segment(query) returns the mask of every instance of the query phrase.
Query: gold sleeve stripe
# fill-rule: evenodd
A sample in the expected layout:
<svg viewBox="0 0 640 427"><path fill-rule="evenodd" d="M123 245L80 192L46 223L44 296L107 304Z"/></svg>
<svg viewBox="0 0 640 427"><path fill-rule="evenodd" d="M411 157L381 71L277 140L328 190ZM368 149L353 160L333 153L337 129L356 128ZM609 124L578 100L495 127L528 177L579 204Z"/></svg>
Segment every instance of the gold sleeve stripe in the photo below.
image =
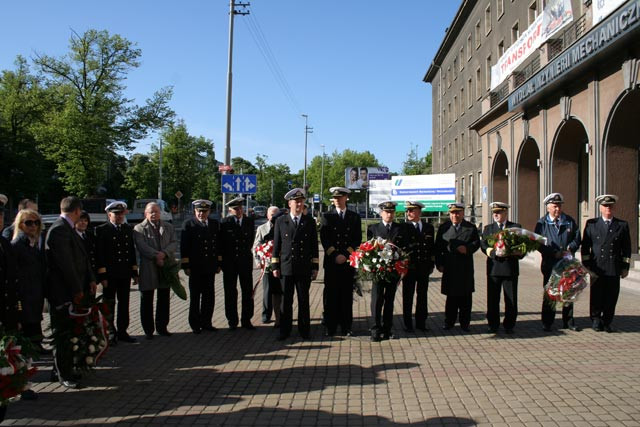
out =
<svg viewBox="0 0 640 427"><path fill-rule="evenodd" d="M133 265L132 268L132 270L136 271L138 270L138 266L137 265Z"/></svg>
<svg viewBox="0 0 640 427"><path fill-rule="evenodd" d="M187 263L189 262L189 258L187 257L183 258L181 260L182 263Z"/></svg>
<svg viewBox="0 0 640 427"><path fill-rule="evenodd" d="M327 249L326 254L329 255L335 251L336 250L335 247L332 246Z"/></svg>
<svg viewBox="0 0 640 427"><path fill-rule="evenodd" d="M272 263L279 263L280 261L280 259L275 257L272 257L271 260Z"/></svg>
<svg viewBox="0 0 640 427"><path fill-rule="evenodd" d="M222 261L222 256L218 256L218 261Z"/></svg>
<svg viewBox="0 0 640 427"><path fill-rule="evenodd" d="M102 268L99 268L97 272L99 273L97 274L103 274L107 272L105 271L107 271L105 267L100 267Z"/></svg>
<svg viewBox="0 0 640 427"><path fill-rule="evenodd" d="M317 263L315 264L319 263L319 258L312 258L312 263Z"/></svg>
<svg viewBox="0 0 640 427"><path fill-rule="evenodd" d="M348 247L347 250L350 254L354 252L354 249L352 247Z"/></svg>
<svg viewBox="0 0 640 427"><path fill-rule="evenodd" d="M623 257L622 261L625 263L630 263L630 258L626 257Z"/></svg>

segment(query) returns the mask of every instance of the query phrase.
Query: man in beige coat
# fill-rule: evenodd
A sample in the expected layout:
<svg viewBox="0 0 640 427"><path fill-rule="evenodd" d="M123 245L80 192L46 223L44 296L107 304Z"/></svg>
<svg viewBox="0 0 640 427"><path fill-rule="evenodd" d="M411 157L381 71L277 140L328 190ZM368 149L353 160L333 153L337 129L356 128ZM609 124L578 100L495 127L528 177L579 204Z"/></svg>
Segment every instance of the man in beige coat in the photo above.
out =
<svg viewBox="0 0 640 427"><path fill-rule="evenodd" d="M175 258L175 253L177 249L177 242L174 230L172 225L161 220L161 209L157 203L151 202L145 208L145 220L134 227L134 238L140 260L139 265L140 270L139 287L141 294L141 302L140 309L141 323L147 339L152 339L154 331L153 301L156 288L157 294L155 317L155 330L162 336L172 336L167 328L169 321L169 306L170 288L160 288L159 271L165 263Z"/></svg>

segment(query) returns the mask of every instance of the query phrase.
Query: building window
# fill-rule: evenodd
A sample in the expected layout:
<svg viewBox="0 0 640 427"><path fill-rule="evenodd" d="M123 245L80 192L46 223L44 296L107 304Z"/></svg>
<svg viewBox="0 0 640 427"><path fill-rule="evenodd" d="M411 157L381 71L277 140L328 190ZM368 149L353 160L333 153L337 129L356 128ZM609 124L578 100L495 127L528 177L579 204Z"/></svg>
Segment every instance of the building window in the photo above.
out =
<svg viewBox="0 0 640 427"><path fill-rule="evenodd" d="M458 163L459 154L458 149L458 138L454 138L453 150L454 162L457 163Z"/></svg>
<svg viewBox="0 0 640 427"><path fill-rule="evenodd" d="M498 58L501 58L504 54L505 49L504 44L504 39L498 43Z"/></svg>
<svg viewBox="0 0 640 427"><path fill-rule="evenodd" d="M460 203L464 203L465 201L465 179L463 176L460 180L460 190L459 195L460 199Z"/></svg>
<svg viewBox="0 0 640 427"><path fill-rule="evenodd" d="M478 20L475 27L475 41L476 49L478 49L481 45L481 22L482 21Z"/></svg>
<svg viewBox="0 0 640 427"><path fill-rule="evenodd" d="M477 181L478 195L476 200L479 202L482 202L482 189L483 185L482 180L482 172L478 172L477 175Z"/></svg>
<svg viewBox="0 0 640 427"><path fill-rule="evenodd" d="M463 132L461 133L460 142L460 157L463 161L465 157L465 149L466 145L465 138L465 133Z"/></svg>
<svg viewBox="0 0 640 427"><path fill-rule="evenodd" d="M519 28L519 24L516 20L516 23L512 26L511 33L511 45L513 45L518 39L520 35Z"/></svg>
<svg viewBox="0 0 640 427"><path fill-rule="evenodd" d="M491 32L492 26L491 11L491 7L489 4L485 10L485 35L487 35Z"/></svg>
<svg viewBox="0 0 640 427"><path fill-rule="evenodd" d="M496 5L496 9L498 21L501 18L504 13L504 0L497 0Z"/></svg>
<svg viewBox="0 0 640 427"><path fill-rule="evenodd" d="M473 83L472 78L469 78L467 84L467 95L468 99L467 100L467 104L468 108L471 108L473 104Z"/></svg>
<svg viewBox="0 0 640 427"><path fill-rule="evenodd" d="M479 66L476 71L476 79L475 83L476 89L475 91L476 95L476 99L480 99L480 98L482 94L481 85L482 81L481 76L481 69Z"/></svg>
<svg viewBox="0 0 640 427"><path fill-rule="evenodd" d="M453 79L454 81L457 77L458 67L458 59L456 55L453 60L453 67L452 65L453 73Z"/></svg>
<svg viewBox="0 0 640 427"><path fill-rule="evenodd" d="M468 195L468 200L469 204L473 206L475 204L474 197L474 191L473 174L469 174L468 179L468 188L469 186Z"/></svg>
<svg viewBox="0 0 640 427"><path fill-rule="evenodd" d="M450 168L452 165L452 144L453 143L449 142L448 147L448 164Z"/></svg>
<svg viewBox="0 0 640 427"><path fill-rule="evenodd" d="M458 107L458 100L457 96L454 96L453 101L454 121L457 121L458 119L459 114Z"/></svg>
<svg viewBox="0 0 640 427"><path fill-rule="evenodd" d="M459 102L460 102L459 107L460 114L461 116L464 115L465 110L464 105L465 100L464 87L461 87L460 91L460 95Z"/></svg>
<svg viewBox="0 0 640 427"><path fill-rule="evenodd" d="M473 146L473 135L476 133L472 131L469 132L468 141L468 156L472 156L474 151Z"/></svg>
<svg viewBox="0 0 640 427"><path fill-rule="evenodd" d="M449 101L448 106L447 113L449 118L448 122L448 126L450 127L452 123L453 119L452 114L452 109L451 104Z"/></svg>
<svg viewBox="0 0 640 427"><path fill-rule="evenodd" d="M466 49L467 47L467 61L470 61L472 57L472 36L473 35L469 34L467 40L467 44Z"/></svg>
<svg viewBox="0 0 640 427"><path fill-rule="evenodd" d="M446 168L447 167L446 163L447 159L447 150L446 146L444 147L443 148L443 157L441 163L441 169L443 172Z"/></svg>
<svg viewBox="0 0 640 427"><path fill-rule="evenodd" d="M537 0L535 0L529 5L528 14L528 24L531 25L538 15L537 6Z"/></svg>
<svg viewBox="0 0 640 427"><path fill-rule="evenodd" d="M451 69L449 66L447 69L446 76L446 81L447 87L448 89L451 85Z"/></svg>
<svg viewBox="0 0 640 427"><path fill-rule="evenodd" d="M486 79L486 88L487 92L490 88L491 84L491 55L488 55L486 59L486 71L485 69L486 75L485 74Z"/></svg>
<svg viewBox="0 0 640 427"><path fill-rule="evenodd" d="M464 46L461 46L460 50L459 59L459 70L461 73L464 68Z"/></svg>
<svg viewBox="0 0 640 427"><path fill-rule="evenodd" d="M477 151L480 152L482 151L482 139L475 131L475 136L477 144Z"/></svg>

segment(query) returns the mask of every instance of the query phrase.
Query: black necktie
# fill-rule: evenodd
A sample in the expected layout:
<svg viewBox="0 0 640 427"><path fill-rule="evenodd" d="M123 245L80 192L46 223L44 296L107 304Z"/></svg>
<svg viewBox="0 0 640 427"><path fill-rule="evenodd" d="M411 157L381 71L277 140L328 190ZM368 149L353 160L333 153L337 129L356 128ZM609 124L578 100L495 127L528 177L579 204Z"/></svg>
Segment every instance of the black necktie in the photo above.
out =
<svg viewBox="0 0 640 427"><path fill-rule="evenodd" d="M294 222L296 229L298 226L298 217L296 217L298 216L294 217Z"/></svg>
<svg viewBox="0 0 640 427"><path fill-rule="evenodd" d="M606 226L607 226L607 229L610 225L611 221L610 220L606 220L604 221Z"/></svg>
<svg viewBox="0 0 640 427"><path fill-rule="evenodd" d="M340 219L344 219L344 211L340 211L339 215L340 217Z"/></svg>
<svg viewBox="0 0 640 427"><path fill-rule="evenodd" d="M388 236L390 233L391 228L391 224L389 223L390 224L386 224L386 227L385 225L387 232Z"/></svg>
<svg viewBox="0 0 640 427"><path fill-rule="evenodd" d="M504 229L504 225L503 223L499 223L499 227L501 231L502 230Z"/></svg>
<svg viewBox="0 0 640 427"><path fill-rule="evenodd" d="M81 234L81 237L84 241L86 237L86 236L84 232Z"/></svg>

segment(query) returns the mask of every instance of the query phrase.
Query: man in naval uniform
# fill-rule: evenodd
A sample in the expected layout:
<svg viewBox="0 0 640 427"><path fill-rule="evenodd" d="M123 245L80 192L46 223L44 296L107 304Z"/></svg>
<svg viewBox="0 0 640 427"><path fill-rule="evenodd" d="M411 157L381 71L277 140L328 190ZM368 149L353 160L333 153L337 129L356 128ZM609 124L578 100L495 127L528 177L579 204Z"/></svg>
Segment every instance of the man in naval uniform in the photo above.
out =
<svg viewBox="0 0 640 427"><path fill-rule="evenodd" d="M581 251L583 264L597 276L592 282L590 288L590 314L593 330L600 331L614 332L611 324L613 319L620 289L620 278L626 278L629 271L631 251L631 242L628 222L614 217L615 205L618 199L616 195L605 194L596 198L596 202L599 204L600 218L594 218L587 221L583 235Z"/></svg>

